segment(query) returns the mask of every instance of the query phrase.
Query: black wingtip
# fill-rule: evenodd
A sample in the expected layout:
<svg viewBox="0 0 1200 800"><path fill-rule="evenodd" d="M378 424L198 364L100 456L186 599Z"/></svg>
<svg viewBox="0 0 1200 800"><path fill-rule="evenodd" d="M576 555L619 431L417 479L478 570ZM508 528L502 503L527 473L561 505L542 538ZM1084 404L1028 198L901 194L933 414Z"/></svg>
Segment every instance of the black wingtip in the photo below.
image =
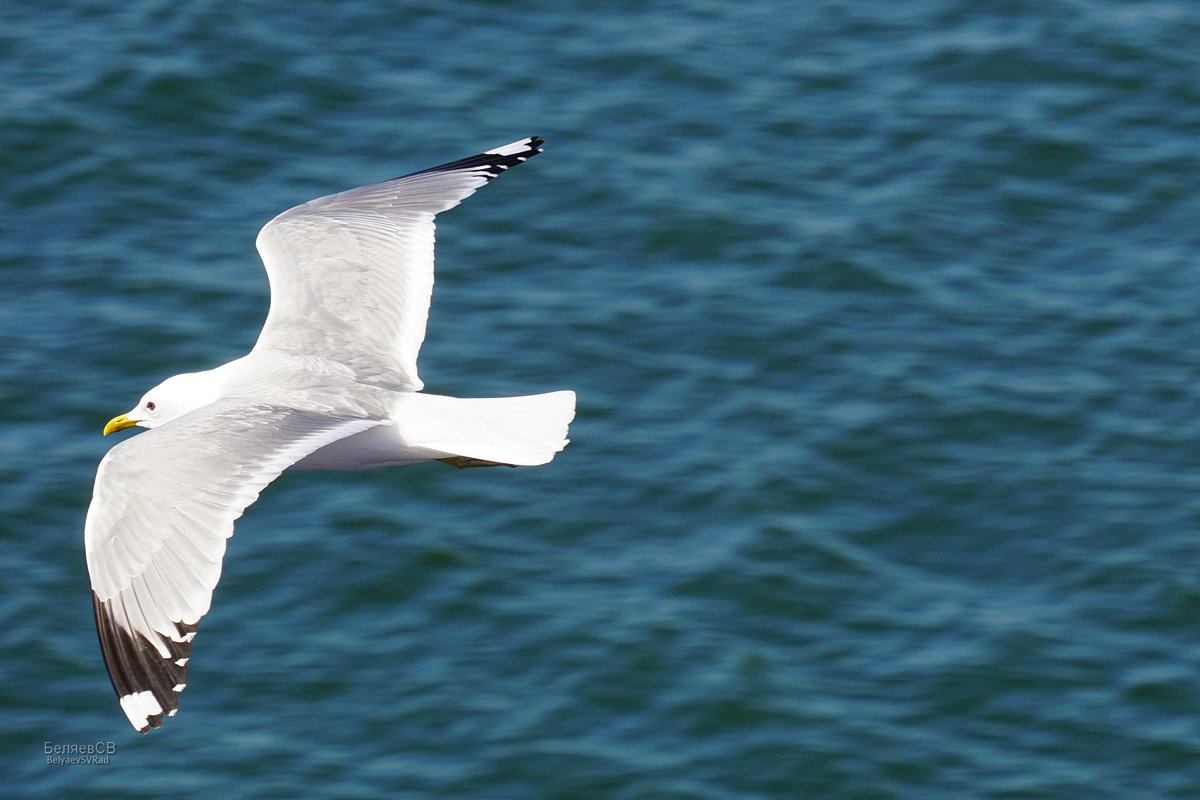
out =
<svg viewBox="0 0 1200 800"><path fill-rule="evenodd" d="M165 717L174 715L178 709L178 694L186 685L188 659L191 647L189 634L194 634L198 626L175 623L181 641L161 636L160 641L170 653L165 660L154 645L142 635L132 631L123 610L118 611L120 601L101 601L93 591L93 609L103 657L112 685L131 724L138 732L143 734L162 725Z"/></svg>
<svg viewBox="0 0 1200 800"><path fill-rule="evenodd" d="M404 177L439 172L474 171L490 181L509 168L525 161L542 152L542 146L545 142L544 138L534 135L483 153L416 172Z"/></svg>

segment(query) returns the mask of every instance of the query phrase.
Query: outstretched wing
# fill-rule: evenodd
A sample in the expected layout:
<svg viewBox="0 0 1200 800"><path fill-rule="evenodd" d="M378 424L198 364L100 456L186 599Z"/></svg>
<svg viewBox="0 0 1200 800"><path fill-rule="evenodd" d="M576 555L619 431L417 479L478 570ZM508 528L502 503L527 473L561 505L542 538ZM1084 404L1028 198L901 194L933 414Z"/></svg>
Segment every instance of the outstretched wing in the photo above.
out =
<svg viewBox="0 0 1200 800"><path fill-rule="evenodd" d="M118 444L101 460L85 525L85 547L101 650L121 706L134 728L144 733L178 710L178 694L185 686L191 642L201 617L208 611L214 587L219 579L223 554L235 520L284 469L325 444L377 425L378 421L340 418L237 400L223 400Z"/></svg>
<svg viewBox="0 0 1200 800"><path fill-rule="evenodd" d="M382 383L395 390L416 391L422 388L415 362L424 337L433 282L435 214L453 207L503 171L539 153L543 139L531 137L493 150L386 182L323 197L295 207L274 218L260 231L256 244L265 266L271 289L271 307L255 349L274 349L301 355L328 358L351 369L359 379Z"/></svg>

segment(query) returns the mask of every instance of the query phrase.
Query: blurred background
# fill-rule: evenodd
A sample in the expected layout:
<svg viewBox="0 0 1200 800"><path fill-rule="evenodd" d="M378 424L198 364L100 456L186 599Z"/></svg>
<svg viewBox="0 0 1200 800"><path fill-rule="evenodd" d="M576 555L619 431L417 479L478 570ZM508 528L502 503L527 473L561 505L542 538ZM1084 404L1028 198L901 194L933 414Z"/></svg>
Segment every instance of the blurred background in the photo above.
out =
<svg viewBox="0 0 1200 800"><path fill-rule="evenodd" d="M405 798L590 800L1193 798L1200 796L1200 358L1200 6L1188 0L809 2L473 2L98 1L0 7L0 507L0 756L12 796ZM430 392L472 396L576 389L580 405L570 447L546 468L458 471L436 464L356 474L287 473L239 522L213 606L200 631L180 714L148 737L134 734L117 706L95 643L81 533L105 423L165 377L235 359L254 344L269 298L252 240L263 223L292 204L496 147L532 133L547 138L546 152L439 219L438 279L421 370ZM49 766L43 744L117 743L108 766Z"/></svg>

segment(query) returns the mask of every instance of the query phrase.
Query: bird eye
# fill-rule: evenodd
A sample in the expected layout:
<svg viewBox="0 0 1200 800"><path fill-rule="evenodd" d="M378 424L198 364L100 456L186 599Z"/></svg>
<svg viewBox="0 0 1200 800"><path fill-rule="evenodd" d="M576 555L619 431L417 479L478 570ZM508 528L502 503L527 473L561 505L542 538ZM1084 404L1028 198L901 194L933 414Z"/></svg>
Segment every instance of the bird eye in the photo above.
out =
<svg viewBox="0 0 1200 800"><path fill-rule="evenodd" d="M147 402L145 406L147 410L152 412L154 411L156 407L155 403L151 401L152 402Z"/></svg>

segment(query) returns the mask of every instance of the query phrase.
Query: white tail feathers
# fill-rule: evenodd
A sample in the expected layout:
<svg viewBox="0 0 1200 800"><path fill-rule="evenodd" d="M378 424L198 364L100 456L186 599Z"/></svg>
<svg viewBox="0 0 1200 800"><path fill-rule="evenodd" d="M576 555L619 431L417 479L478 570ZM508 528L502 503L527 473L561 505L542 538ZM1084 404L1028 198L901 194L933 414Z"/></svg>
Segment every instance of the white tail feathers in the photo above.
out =
<svg viewBox="0 0 1200 800"><path fill-rule="evenodd" d="M406 448L428 455L430 459L460 458L468 460L520 466L533 466L547 463L567 445L567 429L575 414L576 397L574 391L558 391L539 395L496 398L461 398L415 393L402 395L393 413L394 423Z"/></svg>

